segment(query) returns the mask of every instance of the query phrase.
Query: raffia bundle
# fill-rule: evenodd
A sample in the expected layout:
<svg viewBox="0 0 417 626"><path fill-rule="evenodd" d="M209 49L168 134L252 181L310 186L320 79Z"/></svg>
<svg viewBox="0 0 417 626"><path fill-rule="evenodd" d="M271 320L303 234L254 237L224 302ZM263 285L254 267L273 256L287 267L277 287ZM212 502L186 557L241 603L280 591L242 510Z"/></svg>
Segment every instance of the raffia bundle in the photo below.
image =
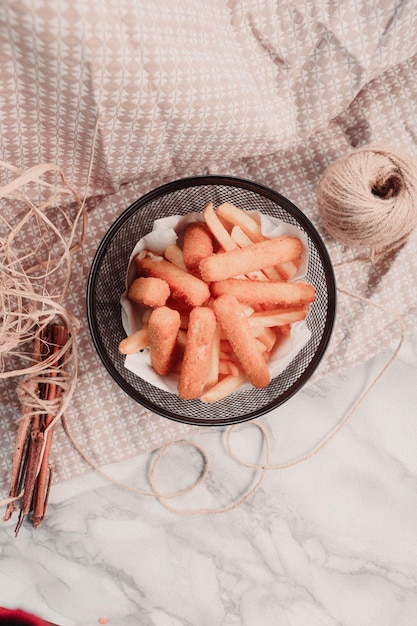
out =
<svg viewBox="0 0 417 626"><path fill-rule="evenodd" d="M2 207L0 219L0 380L16 379L16 394L22 406L22 414L17 426L16 441L12 464L9 497L3 504L8 505L3 519L8 520L15 509L15 502L20 500L20 513L16 533L25 515L32 512L32 521L36 527L42 521L45 511L51 472L48 462L48 457L54 425L69 404L75 384L76 374L76 338L79 322L64 306L64 300L71 280L73 255L81 248L85 236L86 216L84 203L66 179L61 169L53 164L40 164L24 172L4 162L0 162L2 178L7 181L0 187Z"/></svg>

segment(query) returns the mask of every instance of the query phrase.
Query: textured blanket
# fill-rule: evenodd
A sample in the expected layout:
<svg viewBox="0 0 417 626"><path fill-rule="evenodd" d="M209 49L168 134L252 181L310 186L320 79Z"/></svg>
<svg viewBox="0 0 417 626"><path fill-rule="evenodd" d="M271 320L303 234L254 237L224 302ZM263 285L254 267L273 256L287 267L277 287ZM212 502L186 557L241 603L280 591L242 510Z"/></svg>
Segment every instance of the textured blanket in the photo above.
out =
<svg viewBox="0 0 417 626"><path fill-rule="evenodd" d="M78 388L67 417L75 438L97 464L121 460L194 430L149 413L125 395L109 377L95 353L87 327L84 305L86 280L95 249L115 218L142 194L164 182L191 175L211 173L238 176L266 184L290 199L312 220L323 237L335 265L359 255L331 239L321 224L316 205L317 184L326 166L355 147L375 142L400 147L417 159L417 5L411 0L343 0L337 3L318 0L213 0L205 3L194 0L5 0L0 7L0 94L1 160L23 170L39 163L57 163L80 194L86 193L89 219L85 250L77 259L80 268L66 305L82 322L79 336L80 364ZM401 314L408 330L416 329L417 311L414 287L417 270L417 232L399 251L376 262L336 268L338 284ZM328 351L314 379L353 365L390 346L399 333L391 315L340 294L336 325ZM0 387L0 484L5 495L20 407L12 379ZM87 470L89 466L72 447L63 431L57 430L51 455L57 482ZM86 188L96 122L98 128L89 184ZM10 173L1 171L1 184L10 179Z"/></svg>

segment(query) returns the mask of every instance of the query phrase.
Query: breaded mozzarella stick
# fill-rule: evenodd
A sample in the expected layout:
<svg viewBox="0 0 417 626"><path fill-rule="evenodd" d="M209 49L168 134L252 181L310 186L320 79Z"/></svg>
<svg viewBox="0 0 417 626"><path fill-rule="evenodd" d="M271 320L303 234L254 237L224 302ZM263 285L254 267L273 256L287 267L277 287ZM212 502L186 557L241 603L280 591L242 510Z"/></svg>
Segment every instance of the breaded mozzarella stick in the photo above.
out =
<svg viewBox="0 0 417 626"><path fill-rule="evenodd" d="M165 306L161 306L153 310L150 316L148 324L148 334L151 360L153 368L158 375L165 376L170 372L175 360L175 350L177 337L181 322L179 312L171 309Z"/></svg>
<svg viewBox="0 0 417 626"><path fill-rule="evenodd" d="M266 268L300 257L302 253L302 244L299 238L283 236L275 239L270 239L249 245L243 248L236 248L223 253L214 254L201 260L200 265L200 273L203 280L209 282L223 280Z"/></svg>
<svg viewBox="0 0 417 626"><path fill-rule="evenodd" d="M178 392L181 399L195 399L200 397L203 391L211 355L211 348L216 328L216 318L212 309L207 307L196 307L190 312L186 343L184 353L183 361L178 384Z"/></svg>
<svg viewBox="0 0 417 626"><path fill-rule="evenodd" d="M230 293L236 297L239 301L249 304L256 304L261 303L265 305L297 306L313 302L315 298L315 290L313 286L307 283L303 282L290 283L286 282L268 282L252 280L232 279L221 281L216 281L211 284L211 289L212 295L216 297L226 293Z"/></svg>
<svg viewBox="0 0 417 626"><path fill-rule="evenodd" d="M166 304L166 302L170 295L170 288L166 281L155 277L139 277L134 280L128 291L128 298L133 301L143 306L152 307L162 306Z"/></svg>
<svg viewBox="0 0 417 626"><path fill-rule="evenodd" d="M183 247L183 256L185 265L190 272L199 276L199 264L202 259L213 254L213 242L211 234L206 224L199 222L191 222L186 228L184 232Z"/></svg>
<svg viewBox="0 0 417 626"><path fill-rule="evenodd" d="M230 294L225 294L218 297L214 303L214 311L219 323L225 334L249 381L257 388L266 387L270 381L270 374L266 363L257 346L247 318L242 311L241 306L236 298Z"/></svg>
<svg viewBox="0 0 417 626"><path fill-rule="evenodd" d="M183 270L175 265L164 259L156 257L148 257L142 258L138 256L135 260L138 270L145 275L157 277L166 281L170 287L172 296L177 299L185 301L191 307L204 305L208 300L210 295L209 289L207 284L195 276Z"/></svg>

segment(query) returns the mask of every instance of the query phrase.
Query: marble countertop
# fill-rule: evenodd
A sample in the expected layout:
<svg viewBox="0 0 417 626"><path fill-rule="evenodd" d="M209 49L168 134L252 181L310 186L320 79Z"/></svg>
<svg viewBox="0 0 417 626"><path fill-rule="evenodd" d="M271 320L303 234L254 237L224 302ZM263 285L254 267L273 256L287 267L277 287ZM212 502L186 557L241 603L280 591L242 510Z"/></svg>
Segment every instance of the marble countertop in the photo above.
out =
<svg viewBox="0 0 417 626"><path fill-rule="evenodd" d="M397 358L343 428L320 451L307 460L282 470L268 470L252 495L239 506L223 513L190 514L198 508L222 509L230 507L256 485L262 473L234 461L227 452L224 429L198 431L192 440L206 450L210 463L207 481L185 496L161 502L115 485L95 472L53 487L46 519L38 530L26 523L14 538L15 519L3 524L0 536L0 606L23 608L61 626L92 626L105 621L110 626L413 626L417 620L417 333L406 339ZM391 356L387 351L356 368L309 385L280 408L257 421L267 430L271 464L281 464L301 456L316 446L344 416ZM178 490L193 481L201 468L201 457L195 448L185 445L169 449L154 474L160 491ZM112 478L137 488L146 488L150 457L145 455L105 468ZM252 462L263 458L265 447L253 423L240 426L231 437L236 454ZM182 513L172 512L166 505L182 509Z"/></svg>

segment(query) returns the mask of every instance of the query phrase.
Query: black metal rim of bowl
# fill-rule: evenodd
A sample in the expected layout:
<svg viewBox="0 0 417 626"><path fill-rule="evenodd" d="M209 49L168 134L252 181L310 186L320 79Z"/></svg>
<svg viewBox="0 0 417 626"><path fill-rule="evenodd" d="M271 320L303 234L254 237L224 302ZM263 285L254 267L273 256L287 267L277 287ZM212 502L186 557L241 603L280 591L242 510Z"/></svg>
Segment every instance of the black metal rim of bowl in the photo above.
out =
<svg viewBox="0 0 417 626"><path fill-rule="evenodd" d="M268 413L288 400L307 382L320 363L329 343L333 331L336 308L336 285L332 264L327 250L317 230L305 214L289 200L271 188L252 181L231 176L215 175L202 175L176 180L163 185L145 194L123 211L113 223L101 241L93 259L87 282L86 298L87 320L93 344L103 364L115 382L134 400L149 410L163 417L186 424L202 426L224 426L248 421ZM261 407L238 416L223 416L210 420L190 415L176 414L142 395L122 376L115 366L105 346L98 327L97 316L96 288L98 272L108 249L112 241L131 217L155 200L170 193L186 188L213 185L236 187L247 190L270 200L290 214L306 232L322 263L328 299L325 322L321 338L310 362L293 384L270 402ZM201 402L179 400L180 403Z"/></svg>

